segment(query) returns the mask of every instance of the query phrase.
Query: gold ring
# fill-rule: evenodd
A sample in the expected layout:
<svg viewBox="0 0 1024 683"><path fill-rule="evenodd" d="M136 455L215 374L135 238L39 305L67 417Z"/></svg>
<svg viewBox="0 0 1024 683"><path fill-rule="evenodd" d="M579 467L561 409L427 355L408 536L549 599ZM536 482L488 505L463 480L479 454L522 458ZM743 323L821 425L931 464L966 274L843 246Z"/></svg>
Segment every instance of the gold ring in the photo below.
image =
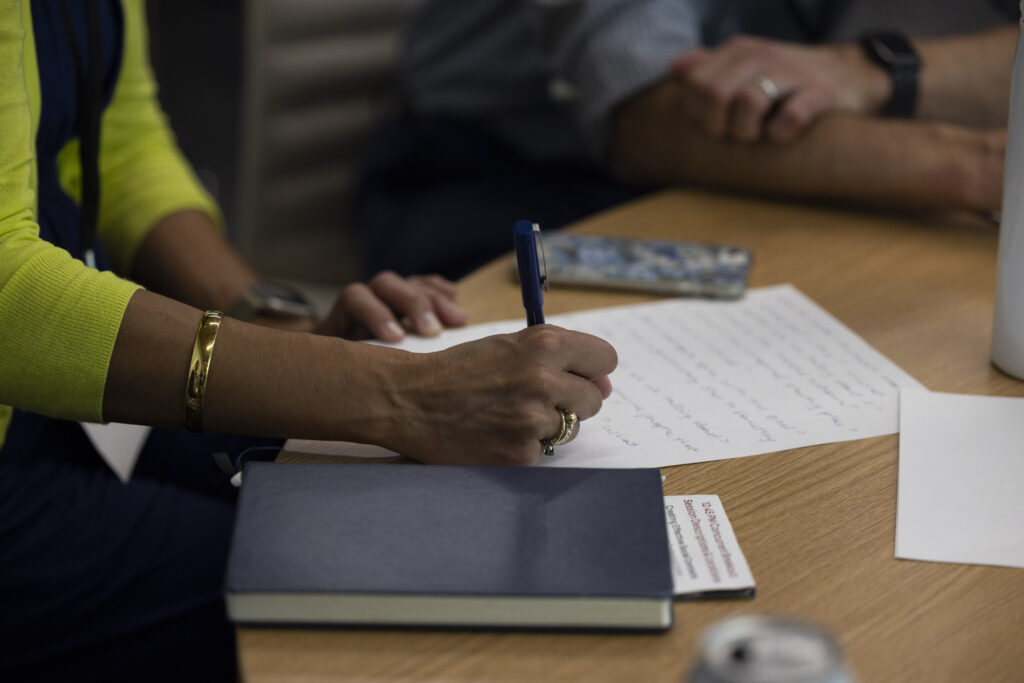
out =
<svg viewBox="0 0 1024 683"><path fill-rule="evenodd" d="M544 455L549 456L554 455L554 447L562 445L569 442L573 437L578 421L578 417L575 412L567 409L557 408L559 412L561 420L559 432L555 436L541 441Z"/></svg>

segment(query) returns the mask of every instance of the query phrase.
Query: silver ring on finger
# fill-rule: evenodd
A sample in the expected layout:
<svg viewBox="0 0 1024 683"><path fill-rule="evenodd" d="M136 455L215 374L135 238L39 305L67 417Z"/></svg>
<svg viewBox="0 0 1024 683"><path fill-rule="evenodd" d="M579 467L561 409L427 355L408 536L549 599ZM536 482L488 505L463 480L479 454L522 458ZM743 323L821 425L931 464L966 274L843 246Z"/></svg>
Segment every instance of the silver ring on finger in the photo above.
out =
<svg viewBox="0 0 1024 683"><path fill-rule="evenodd" d="M765 96L769 101L774 102L780 97L780 90L775 82L763 74L756 74L751 77L751 81Z"/></svg>
<svg viewBox="0 0 1024 683"><path fill-rule="evenodd" d="M551 438L541 440L544 456L553 456L555 446L561 446L571 441L575 434L579 420L575 412L567 409L557 408L560 415L560 423L559 432Z"/></svg>

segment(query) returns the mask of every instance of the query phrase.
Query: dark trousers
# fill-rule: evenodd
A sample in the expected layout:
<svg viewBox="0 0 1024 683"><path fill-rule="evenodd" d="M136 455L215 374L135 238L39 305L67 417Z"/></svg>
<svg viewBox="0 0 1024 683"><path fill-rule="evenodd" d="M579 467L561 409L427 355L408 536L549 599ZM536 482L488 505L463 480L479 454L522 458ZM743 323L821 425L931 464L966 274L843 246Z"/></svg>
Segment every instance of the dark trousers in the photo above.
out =
<svg viewBox="0 0 1024 683"><path fill-rule="evenodd" d="M0 455L0 681L235 681L238 675L233 628L227 621L223 599L224 565L234 517L236 490L229 484L229 474L217 466L210 454L219 450L236 458L247 447L279 445L281 441L217 435L197 435L171 430L153 430L129 484L122 484L102 461L78 424L17 412Z"/></svg>
<svg viewBox="0 0 1024 683"><path fill-rule="evenodd" d="M586 216L639 196L643 191L623 185L598 165L582 161L535 161L527 158L478 122L456 118L414 117L393 120L379 127L368 143L353 211L365 277L388 268L404 275L436 272L453 280L513 249L512 224L523 218L539 223L543 229L556 229Z"/></svg>

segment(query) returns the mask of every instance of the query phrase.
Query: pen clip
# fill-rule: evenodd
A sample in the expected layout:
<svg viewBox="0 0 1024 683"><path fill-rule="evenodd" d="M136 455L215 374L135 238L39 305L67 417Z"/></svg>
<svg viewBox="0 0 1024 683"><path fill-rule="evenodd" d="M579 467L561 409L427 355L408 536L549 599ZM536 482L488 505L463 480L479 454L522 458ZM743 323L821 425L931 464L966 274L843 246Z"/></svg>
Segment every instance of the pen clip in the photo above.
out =
<svg viewBox="0 0 1024 683"><path fill-rule="evenodd" d="M546 258L541 231L538 223L534 222L532 224L536 239L537 250L540 260L540 277L539 277L541 289L545 292L549 290L546 266Z"/></svg>

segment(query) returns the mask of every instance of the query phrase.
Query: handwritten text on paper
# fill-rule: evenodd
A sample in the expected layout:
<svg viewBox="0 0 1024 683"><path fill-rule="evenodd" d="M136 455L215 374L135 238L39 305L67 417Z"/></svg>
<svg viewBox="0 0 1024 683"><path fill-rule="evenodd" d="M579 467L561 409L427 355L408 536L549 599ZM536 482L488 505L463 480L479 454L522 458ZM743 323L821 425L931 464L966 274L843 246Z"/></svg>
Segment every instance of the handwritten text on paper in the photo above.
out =
<svg viewBox="0 0 1024 683"><path fill-rule="evenodd" d="M792 286L782 285L752 290L740 301L678 299L548 317L551 324L594 334L608 340L618 351L619 367L612 376L613 392L598 415L582 424L580 436L543 463L552 466L657 467L751 455L823 443L878 436L898 431L898 389L924 387ZM414 352L434 351L491 334L512 332L523 327L522 321L505 321L449 331L437 339L409 338L399 346Z"/></svg>

